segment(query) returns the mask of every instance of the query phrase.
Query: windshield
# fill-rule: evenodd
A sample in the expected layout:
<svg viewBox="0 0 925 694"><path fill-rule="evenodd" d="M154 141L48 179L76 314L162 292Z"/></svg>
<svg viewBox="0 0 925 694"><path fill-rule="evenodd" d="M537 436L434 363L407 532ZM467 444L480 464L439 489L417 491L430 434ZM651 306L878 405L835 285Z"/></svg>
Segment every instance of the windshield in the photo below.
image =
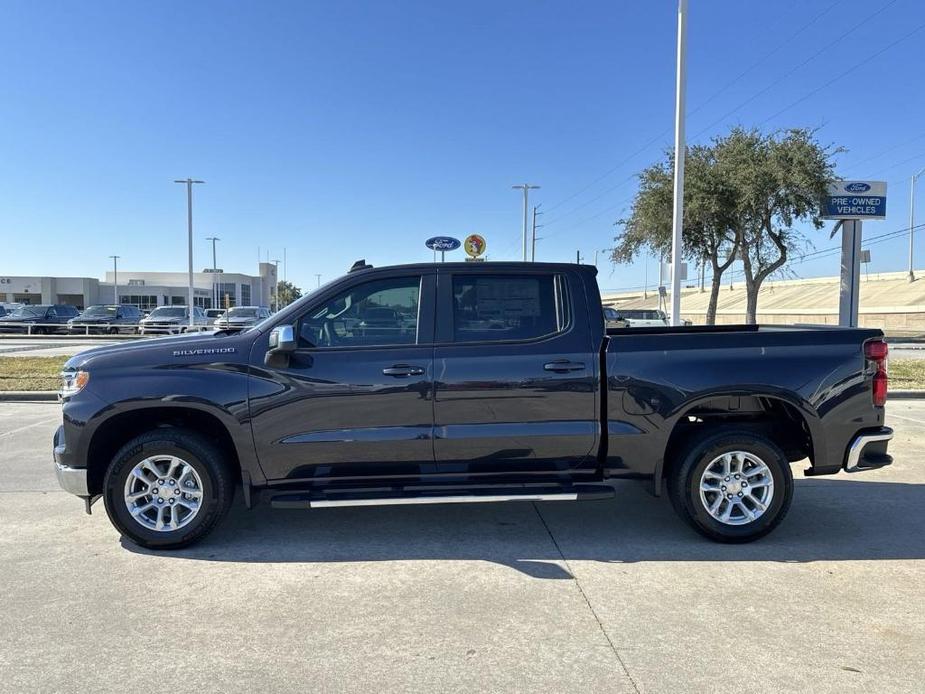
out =
<svg viewBox="0 0 925 694"><path fill-rule="evenodd" d="M150 317L153 318L177 317L182 318L187 316L186 309L185 307L158 307L151 312Z"/></svg>
<svg viewBox="0 0 925 694"><path fill-rule="evenodd" d="M25 306L14 309L9 315L10 317L17 318L42 317L45 315L46 310L46 306Z"/></svg>
<svg viewBox="0 0 925 694"><path fill-rule="evenodd" d="M117 312L117 308L114 306L105 306L101 305L99 306L92 306L86 309L81 315L85 317L94 317L115 316Z"/></svg>
<svg viewBox="0 0 925 694"><path fill-rule="evenodd" d="M234 317L238 318L245 317L257 317L257 308L241 307L239 308L230 308L225 317L228 318Z"/></svg>

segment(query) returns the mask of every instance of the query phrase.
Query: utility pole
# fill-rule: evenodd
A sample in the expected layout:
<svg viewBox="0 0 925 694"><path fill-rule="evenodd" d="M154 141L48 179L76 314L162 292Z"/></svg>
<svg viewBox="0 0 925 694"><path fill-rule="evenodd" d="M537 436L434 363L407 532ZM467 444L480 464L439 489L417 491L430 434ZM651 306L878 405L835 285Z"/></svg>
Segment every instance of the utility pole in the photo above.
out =
<svg viewBox="0 0 925 694"><path fill-rule="evenodd" d="M203 184L205 181L188 178L187 179L175 180L175 183L185 184L187 188L188 208L188 270L189 322L190 328L194 327L194 297L193 274L193 233L192 200L192 188L193 184Z"/></svg>
<svg viewBox="0 0 925 694"><path fill-rule="evenodd" d="M275 277L276 281L275 286L275 292L276 296L275 301L275 308L274 312L278 312L280 309L280 301L279 288L280 284L279 273L279 267L280 259L275 259L271 262L275 263L276 271Z"/></svg>
<svg viewBox="0 0 925 694"><path fill-rule="evenodd" d="M212 308L219 308L218 304L220 303L219 291L216 282L217 267L216 252L216 242L222 240L218 237L207 237L206 241L212 241L213 260L212 267Z"/></svg>
<svg viewBox="0 0 925 694"><path fill-rule="evenodd" d="M540 228L544 225L537 225L537 216L543 214L542 212L538 212L538 208L543 204L542 203L533 207L532 239L531 262L535 262L535 251L537 238L536 233L537 228Z"/></svg>
<svg viewBox="0 0 925 694"><path fill-rule="evenodd" d="M909 221L909 248L908 271L908 278L910 282L915 281L914 270L914 241L915 219L914 215L915 195L915 188L917 180L925 171L925 167L911 176L910 206Z"/></svg>
<svg viewBox="0 0 925 694"><path fill-rule="evenodd" d="M580 250L576 250L576 264L581 264L582 260L582 258L580 254Z"/></svg>
<svg viewBox="0 0 925 694"><path fill-rule="evenodd" d="M648 265L649 257L646 253L644 263L644 300L647 299L648 277Z"/></svg>
<svg viewBox="0 0 925 694"><path fill-rule="evenodd" d="M529 190L534 189L539 189L540 186L525 183L521 185L513 185L511 189L519 189L523 190L523 226L522 249L522 261L527 262L528 226L528 210L529 204L528 200L529 194Z"/></svg>
<svg viewBox="0 0 925 694"><path fill-rule="evenodd" d="M686 49L686 32L687 0L679 0L678 9L676 103L675 122L675 160L674 181L673 226L671 256L671 325L676 326L681 325L680 296L682 249L684 169L686 145L685 138Z"/></svg>
<svg viewBox="0 0 925 694"><path fill-rule="evenodd" d="M321 281L320 283L321 277L322 275L319 273L317 273L315 274L317 283L315 287L320 288Z"/></svg>
<svg viewBox="0 0 925 694"><path fill-rule="evenodd" d="M108 257L113 258L114 268L114 304L118 306L119 305L118 288L118 279L117 260L121 257L117 255L113 255Z"/></svg>

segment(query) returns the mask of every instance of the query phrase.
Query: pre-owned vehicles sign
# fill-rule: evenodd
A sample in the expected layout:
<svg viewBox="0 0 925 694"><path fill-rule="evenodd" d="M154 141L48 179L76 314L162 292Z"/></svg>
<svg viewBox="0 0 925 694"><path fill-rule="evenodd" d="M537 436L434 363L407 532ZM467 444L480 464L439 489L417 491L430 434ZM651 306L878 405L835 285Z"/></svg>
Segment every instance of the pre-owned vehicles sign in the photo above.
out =
<svg viewBox="0 0 925 694"><path fill-rule="evenodd" d="M839 181L830 185L827 195L823 202L824 213L823 217L829 219L886 219L886 201L887 183L882 181L852 181Z"/></svg>

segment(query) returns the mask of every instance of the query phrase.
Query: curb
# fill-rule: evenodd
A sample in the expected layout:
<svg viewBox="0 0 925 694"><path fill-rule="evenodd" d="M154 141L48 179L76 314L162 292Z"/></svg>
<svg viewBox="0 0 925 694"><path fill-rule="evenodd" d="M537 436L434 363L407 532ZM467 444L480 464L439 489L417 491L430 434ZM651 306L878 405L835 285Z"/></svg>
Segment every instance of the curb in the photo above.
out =
<svg viewBox="0 0 925 694"><path fill-rule="evenodd" d="M888 393L888 400L899 399L925 399L925 390L890 390Z"/></svg>
<svg viewBox="0 0 925 694"><path fill-rule="evenodd" d="M0 391L0 402L58 402L58 391Z"/></svg>

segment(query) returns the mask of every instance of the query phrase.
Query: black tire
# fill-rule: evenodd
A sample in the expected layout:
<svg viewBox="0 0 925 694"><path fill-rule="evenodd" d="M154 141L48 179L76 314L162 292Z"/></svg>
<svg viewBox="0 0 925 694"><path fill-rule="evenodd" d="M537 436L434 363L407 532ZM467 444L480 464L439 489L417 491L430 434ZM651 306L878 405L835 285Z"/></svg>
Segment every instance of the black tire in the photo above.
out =
<svg viewBox="0 0 925 694"><path fill-rule="evenodd" d="M119 333L119 328L115 327L110 327L107 332L111 335L115 335Z"/></svg>
<svg viewBox="0 0 925 694"><path fill-rule="evenodd" d="M741 543L753 541L771 532L783 519L790 508L793 492L793 478L786 455L779 447L765 437L750 431L736 428L723 428L694 439L682 454L684 459L667 474L667 485L669 497L677 513L697 531L711 540L727 543ZM734 451L741 451L753 455L766 465L773 481L773 493L766 509L754 520L736 525L724 523L713 516L706 507L700 491L701 478L709 465L721 455ZM744 512L736 509L740 520L745 521ZM707 491L708 499L716 499L716 495Z"/></svg>
<svg viewBox="0 0 925 694"><path fill-rule="evenodd" d="M234 496L234 478L219 449L198 434L183 429L163 428L145 433L126 443L115 455L106 473L104 481L104 502L107 513L112 523L122 534L141 546L154 549L176 549L190 545L204 538L228 512ZM125 500L126 481L136 464L151 456L166 455L179 457L195 470L202 483L201 506L188 525L170 531L150 529L136 519L128 509Z"/></svg>

